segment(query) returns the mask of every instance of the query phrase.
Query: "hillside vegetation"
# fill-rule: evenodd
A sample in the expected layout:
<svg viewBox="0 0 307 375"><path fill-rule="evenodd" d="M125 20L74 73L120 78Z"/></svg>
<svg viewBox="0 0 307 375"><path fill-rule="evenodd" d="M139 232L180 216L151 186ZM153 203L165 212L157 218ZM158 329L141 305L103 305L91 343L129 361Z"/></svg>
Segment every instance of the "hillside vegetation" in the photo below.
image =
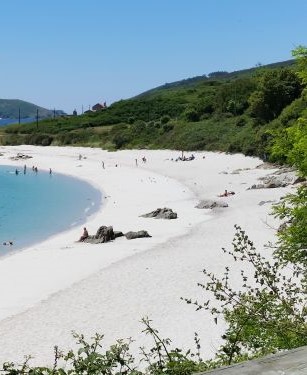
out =
<svg viewBox="0 0 307 375"><path fill-rule="evenodd" d="M87 113L80 116L60 116L35 123L8 126L2 129L0 135L0 142L4 145L29 144L38 145L70 145L99 147L111 150L126 148L164 148L186 150L219 150L227 152L241 152L247 155L256 155L266 160L285 161L285 156L280 153L276 145L273 152L272 146L275 142L275 135L283 132L299 118L306 118L306 96L303 92L304 85L297 71L297 65L291 60L284 62L230 73L217 71L210 74L164 85L127 100L122 100L101 111Z"/></svg>

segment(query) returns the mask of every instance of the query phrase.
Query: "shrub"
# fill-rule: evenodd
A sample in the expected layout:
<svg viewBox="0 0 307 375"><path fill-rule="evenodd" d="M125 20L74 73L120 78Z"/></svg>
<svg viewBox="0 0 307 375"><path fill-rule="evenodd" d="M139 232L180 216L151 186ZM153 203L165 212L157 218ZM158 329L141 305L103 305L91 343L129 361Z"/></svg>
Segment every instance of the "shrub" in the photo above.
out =
<svg viewBox="0 0 307 375"><path fill-rule="evenodd" d="M121 148L128 143L129 143L129 138L127 136L120 134L118 134L113 137L112 141L114 144L116 149L120 149Z"/></svg>
<svg viewBox="0 0 307 375"><path fill-rule="evenodd" d="M170 120L170 116L166 115L165 115L161 117L161 124L167 124Z"/></svg>
<svg viewBox="0 0 307 375"><path fill-rule="evenodd" d="M241 127L246 125L246 119L242 117L241 117L237 119L235 124L237 125L235 126Z"/></svg>
<svg viewBox="0 0 307 375"><path fill-rule="evenodd" d="M163 133L166 133L174 129L174 125L169 123L165 124L164 124L162 128Z"/></svg>

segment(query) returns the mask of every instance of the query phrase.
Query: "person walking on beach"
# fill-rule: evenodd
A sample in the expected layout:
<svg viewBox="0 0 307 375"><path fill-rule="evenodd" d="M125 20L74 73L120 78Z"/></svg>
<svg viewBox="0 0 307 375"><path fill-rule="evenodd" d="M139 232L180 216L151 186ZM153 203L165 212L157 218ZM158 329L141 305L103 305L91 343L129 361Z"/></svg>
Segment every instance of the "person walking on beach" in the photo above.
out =
<svg viewBox="0 0 307 375"><path fill-rule="evenodd" d="M105 169L104 161L102 161L102 168Z"/></svg>
<svg viewBox="0 0 307 375"><path fill-rule="evenodd" d="M81 242L85 240L89 235L87 230L85 226L83 229L83 233L79 240L79 242Z"/></svg>
<svg viewBox="0 0 307 375"><path fill-rule="evenodd" d="M24 165L24 174L26 174L26 171L27 167L28 166Z"/></svg>
<svg viewBox="0 0 307 375"><path fill-rule="evenodd" d="M51 176L52 172L52 169L50 167L49 169L49 173Z"/></svg>
<svg viewBox="0 0 307 375"><path fill-rule="evenodd" d="M138 166L138 160L136 158L135 161L136 166Z"/></svg>

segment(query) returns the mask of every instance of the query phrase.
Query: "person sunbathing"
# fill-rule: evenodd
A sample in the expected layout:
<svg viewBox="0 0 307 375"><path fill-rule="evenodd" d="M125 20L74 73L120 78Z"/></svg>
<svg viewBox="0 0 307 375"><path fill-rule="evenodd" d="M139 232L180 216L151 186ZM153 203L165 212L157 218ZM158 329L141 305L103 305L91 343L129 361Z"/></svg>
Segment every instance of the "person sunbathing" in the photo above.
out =
<svg viewBox="0 0 307 375"><path fill-rule="evenodd" d="M217 195L220 197L226 197L232 195L234 195L236 193L232 191L228 192L226 189L223 194Z"/></svg>

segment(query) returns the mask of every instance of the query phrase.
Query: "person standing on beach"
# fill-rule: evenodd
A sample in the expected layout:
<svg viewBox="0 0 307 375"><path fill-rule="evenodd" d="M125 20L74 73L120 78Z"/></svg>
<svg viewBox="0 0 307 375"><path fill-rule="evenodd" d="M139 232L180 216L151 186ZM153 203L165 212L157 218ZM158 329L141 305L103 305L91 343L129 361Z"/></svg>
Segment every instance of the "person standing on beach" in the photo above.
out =
<svg viewBox="0 0 307 375"><path fill-rule="evenodd" d="M102 161L102 168L105 169L104 161Z"/></svg>
<svg viewBox="0 0 307 375"><path fill-rule="evenodd" d="M28 166L24 165L24 174L26 174L26 171L27 167Z"/></svg>
<svg viewBox="0 0 307 375"><path fill-rule="evenodd" d="M135 161L136 166L138 166L138 160L136 158Z"/></svg>

